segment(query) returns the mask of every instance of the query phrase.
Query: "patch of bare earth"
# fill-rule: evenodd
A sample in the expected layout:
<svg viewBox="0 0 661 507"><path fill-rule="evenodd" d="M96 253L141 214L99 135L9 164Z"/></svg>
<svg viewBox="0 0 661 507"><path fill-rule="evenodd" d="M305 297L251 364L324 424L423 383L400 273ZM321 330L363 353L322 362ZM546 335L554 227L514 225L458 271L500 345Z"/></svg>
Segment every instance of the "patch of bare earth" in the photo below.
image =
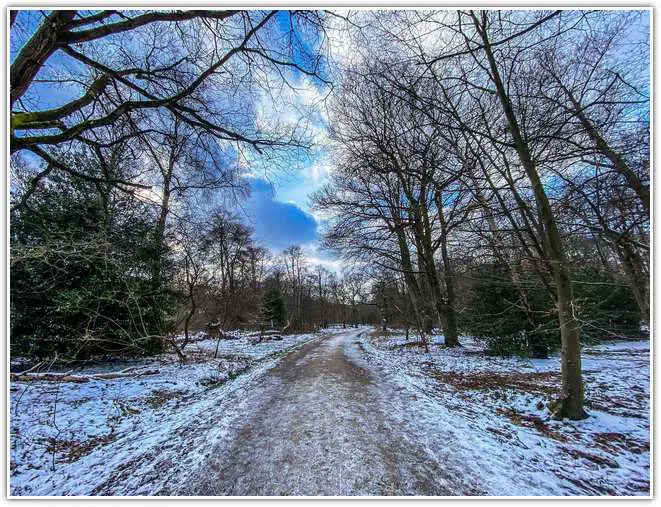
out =
<svg viewBox="0 0 661 507"><path fill-rule="evenodd" d="M54 463L71 463L90 453L96 448L114 441L117 436L114 432L104 435L91 437L86 440L80 440L49 438L46 452L54 456ZM58 454L62 457L57 458Z"/></svg>
<svg viewBox="0 0 661 507"><path fill-rule="evenodd" d="M637 455L649 452L650 444L619 432L603 432L586 431L578 433L560 423L551 420L549 415L526 413L511 407L501 406L496 402L490 408L484 407L507 419L510 424L529 429L538 435L559 442L559 450L576 460L577 467L619 469L618 458L629 453ZM480 399L506 400L510 394L532 395L539 398L536 408L542 411L546 406L545 402L560 394L561 376L555 372L515 372L511 373L481 372L450 372L432 371L431 375L444 385L451 386L461 399L471 399L469 392L478 392L486 397ZM590 387L590 397L586 401L587 410L596 410L616 415L641 419L646 417L645 410L641 410L647 400L642 388L636 389L634 385L626 398L608 391L608 386L598 382L591 382L591 375L597 371L586 371L586 385ZM569 475L562 470L552 470L559 477L592 494L601 495L619 495L618 491L607 483L586 481L582 478ZM494 419L494 424L484 429L502 441L517 440L516 432L511 426L499 424ZM632 490L644 492L649 491L649 482L642 481L630 486Z"/></svg>
<svg viewBox="0 0 661 507"><path fill-rule="evenodd" d="M555 395L559 394L560 374L553 372L499 373L492 372L480 373L440 372L436 371L432 375L440 381L453 387L458 390L481 390L508 389L537 394Z"/></svg>

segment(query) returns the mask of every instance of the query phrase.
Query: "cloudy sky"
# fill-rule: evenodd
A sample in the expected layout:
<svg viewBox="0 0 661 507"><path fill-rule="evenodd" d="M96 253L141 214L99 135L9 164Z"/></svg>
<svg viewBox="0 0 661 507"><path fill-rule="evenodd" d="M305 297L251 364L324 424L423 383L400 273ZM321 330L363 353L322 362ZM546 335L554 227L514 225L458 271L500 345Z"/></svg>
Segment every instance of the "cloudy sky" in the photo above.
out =
<svg viewBox="0 0 661 507"><path fill-rule="evenodd" d="M318 236L318 223L306 204L307 196L304 189L300 189L300 182L306 178L305 171L300 176L291 178L289 182L278 184L273 184L263 179L257 178L251 179L251 196L246 211L250 220L253 224L257 238L266 245L275 250L281 250L292 244L306 244L315 242ZM294 199L286 199L284 195L293 194Z"/></svg>
<svg viewBox="0 0 661 507"><path fill-rule="evenodd" d="M319 250L317 243L324 224L311 206L310 197L327 182L332 169L332 162L328 154L328 121L326 102L331 91L327 84L291 68L288 80L290 85L278 90L277 95L265 94L261 97L257 110L258 117L270 122L280 120L284 122L297 123L303 119L312 144L311 149L291 152L286 164L278 163L274 171L269 159L253 158L245 162L252 195L244 207L244 213L248 222L254 227L256 239L276 253L293 244L301 245L309 261L323 264L335 270L338 264L329 253ZM337 37L324 39L324 54L338 55ZM320 70L324 78L332 71L327 60ZM321 44L320 40L313 37L309 40L309 49L314 50L313 46Z"/></svg>
<svg viewBox="0 0 661 507"><path fill-rule="evenodd" d="M301 245L309 261L323 264L329 268L335 269L339 266L329 253L319 250L317 243L323 227L323 222L311 206L310 199L312 194L325 184L331 171L331 166L324 155L308 157L296 168L290 171L271 174L266 177L255 175L249 177L251 193L247 203L242 207L247 221L254 228L256 240L276 253L294 244Z"/></svg>
<svg viewBox="0 0 661 507"><path fill-rule="evenodd" d="M248 201L240 205L245 220L253 227L258 241L276 253L293 244L301 245L311 261L320 258L324 264L333 264L327 253L319 252L316 244L322 229L310 206L310 196L326 182L330 169L325 150L327 139L324 101L330 90L325 84L292 68L287 70L288 85L261 94L256 86L255 111L256 121L267 130L274 124L297 124L304 118L306 132L314 144L311 150L294 150L288 153L286 159L274 162L272 158L243 154L245 160L240 161L251 191ZM32 88L26 100L39 109L56 107L77 97L81 92L73 87L41 84ZM43 19L44 11L23 11L13 29L10 53L12 59ZM299 34L303 46L294 57L303 67L306 49L313 53L322 44L317 34ZM49 61L51 72L76 73L76 62L57 52ZM290 29L289 12L281 11L276 19L276 31L279 26L283 33ZM322 74L328 70L327 62L322 67ZM275 74L264 78L277 80ZM154 196L159 194L158 189L153 189Z"/></svg>

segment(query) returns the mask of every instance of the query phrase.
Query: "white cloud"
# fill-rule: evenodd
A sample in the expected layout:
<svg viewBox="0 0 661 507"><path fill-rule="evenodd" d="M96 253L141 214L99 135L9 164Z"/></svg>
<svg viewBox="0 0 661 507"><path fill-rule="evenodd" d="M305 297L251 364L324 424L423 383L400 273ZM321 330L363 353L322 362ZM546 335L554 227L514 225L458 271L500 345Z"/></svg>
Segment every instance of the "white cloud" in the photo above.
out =
<svg viewBox="0 0 661 507"><path fill-rule="evenodd" d="M316 212L310 208L310 198L313 193L321 188L329 181L329 177L333 171L333 166L330 160L325 156L322 156L310 165L302 168L291 174L282 176L278 182L278 192L280 199L294 203L316 217Z"/></svg>
<svg viewBox="0 0 661 507"><path fill-rule="evenodd" d="M327 252L325 252L319 248L317 244L310 244L306 245L302 245L302 249L307 266L316 266L320 265L330 271L340 274L345 266L344 261L333 257Z"/></svg>

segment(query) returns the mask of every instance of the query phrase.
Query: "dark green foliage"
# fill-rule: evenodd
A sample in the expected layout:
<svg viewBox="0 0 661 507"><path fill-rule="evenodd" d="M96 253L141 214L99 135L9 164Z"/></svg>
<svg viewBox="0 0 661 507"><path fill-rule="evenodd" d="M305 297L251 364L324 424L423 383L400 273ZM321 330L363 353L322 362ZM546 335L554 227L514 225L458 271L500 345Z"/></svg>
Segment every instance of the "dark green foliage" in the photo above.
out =
<svg viewBox="0 0 661 507"><path fill-rule="evenodd" d="M284 300L281 291L277 286L273 286L265 291L262 300L262 306L260 314L260 327L267 327L280 328L284 326L286 319Z"/></svg>
<svg viewBox="0 0 661 507"><path fill-rule="evenodd" d="M149 278L150 239L154 225L149 210L134 199L110 192L104 195L103 189L92 183L55 175L32 195L28 207L13 213L11 219L11 273L10 294L11 354L45 357L59 356L83 358L93 354L109 352L158 352L160 339L153 339L163 335L167 316L177 295L154 289Z"/></svg>
<svg viewBox="0 0 661 507"><path fill-rule="evenodd" d="M582 267L573 269L574 293L577 309L582 322L582 336L584 341L593 341L611 337L635 337L640 334L639 329L641 317L640 312L630 288L610 273L591 267Z"/></svg>
<svg viewBox="0 0 661 507"><path fill-rule="evenodd" d="M554 313L553 302L536 275L532 273L522 278L519 287L513 283L509 268L502 264L485 264L474 267L470 272L471 282L470 298L467 304L468 310L462 315L461 324L465 332L484 340L487 346L488 353L501 356L518 355L530 357L545 357L560 345L560 337L557 328L557 317Z"/></svg>
<svg viewBox="0 0 661 507"><path fill-rule="evenodd" d="M519 288L513 283L508 267L499 263L474 266L470 272L471 287L466 305L468 310L463 312L461 322L464 332L482 339L486 343L488 353L501 356L518 355L529 357L545 357L561 345L554 302L536 274L524 271L519 273ZM638 334L640 314L630 289L619 281L611 274L594 267L574 267L572 274L576 315L582 326L581 332L583 342L590 342L616 336L634 336Z"/></svg>

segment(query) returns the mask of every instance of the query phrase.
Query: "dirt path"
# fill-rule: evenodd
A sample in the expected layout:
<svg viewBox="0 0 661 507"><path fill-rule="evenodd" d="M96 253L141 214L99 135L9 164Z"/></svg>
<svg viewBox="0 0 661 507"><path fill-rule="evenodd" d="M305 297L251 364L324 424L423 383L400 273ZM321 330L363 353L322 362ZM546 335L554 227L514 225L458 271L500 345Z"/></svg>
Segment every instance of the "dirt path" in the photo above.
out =
<svg viewBox="0 0 661 507"><path fill-rule="evenodd" d="M436 495L480 494L480 491L469 491L461 484L452 487L456 473L416 445L416 436L392 424L387 411L391 402L403 403L396 393L361 361L359 349L355 342L357 331L353 330L309 343L289 355L246 395L254 398L250 411L241 418L241 425L234 428L235 434L214 446L210 460L201 467L197 475L199 482L191 485L186 494L195 495Z"/></svg>

